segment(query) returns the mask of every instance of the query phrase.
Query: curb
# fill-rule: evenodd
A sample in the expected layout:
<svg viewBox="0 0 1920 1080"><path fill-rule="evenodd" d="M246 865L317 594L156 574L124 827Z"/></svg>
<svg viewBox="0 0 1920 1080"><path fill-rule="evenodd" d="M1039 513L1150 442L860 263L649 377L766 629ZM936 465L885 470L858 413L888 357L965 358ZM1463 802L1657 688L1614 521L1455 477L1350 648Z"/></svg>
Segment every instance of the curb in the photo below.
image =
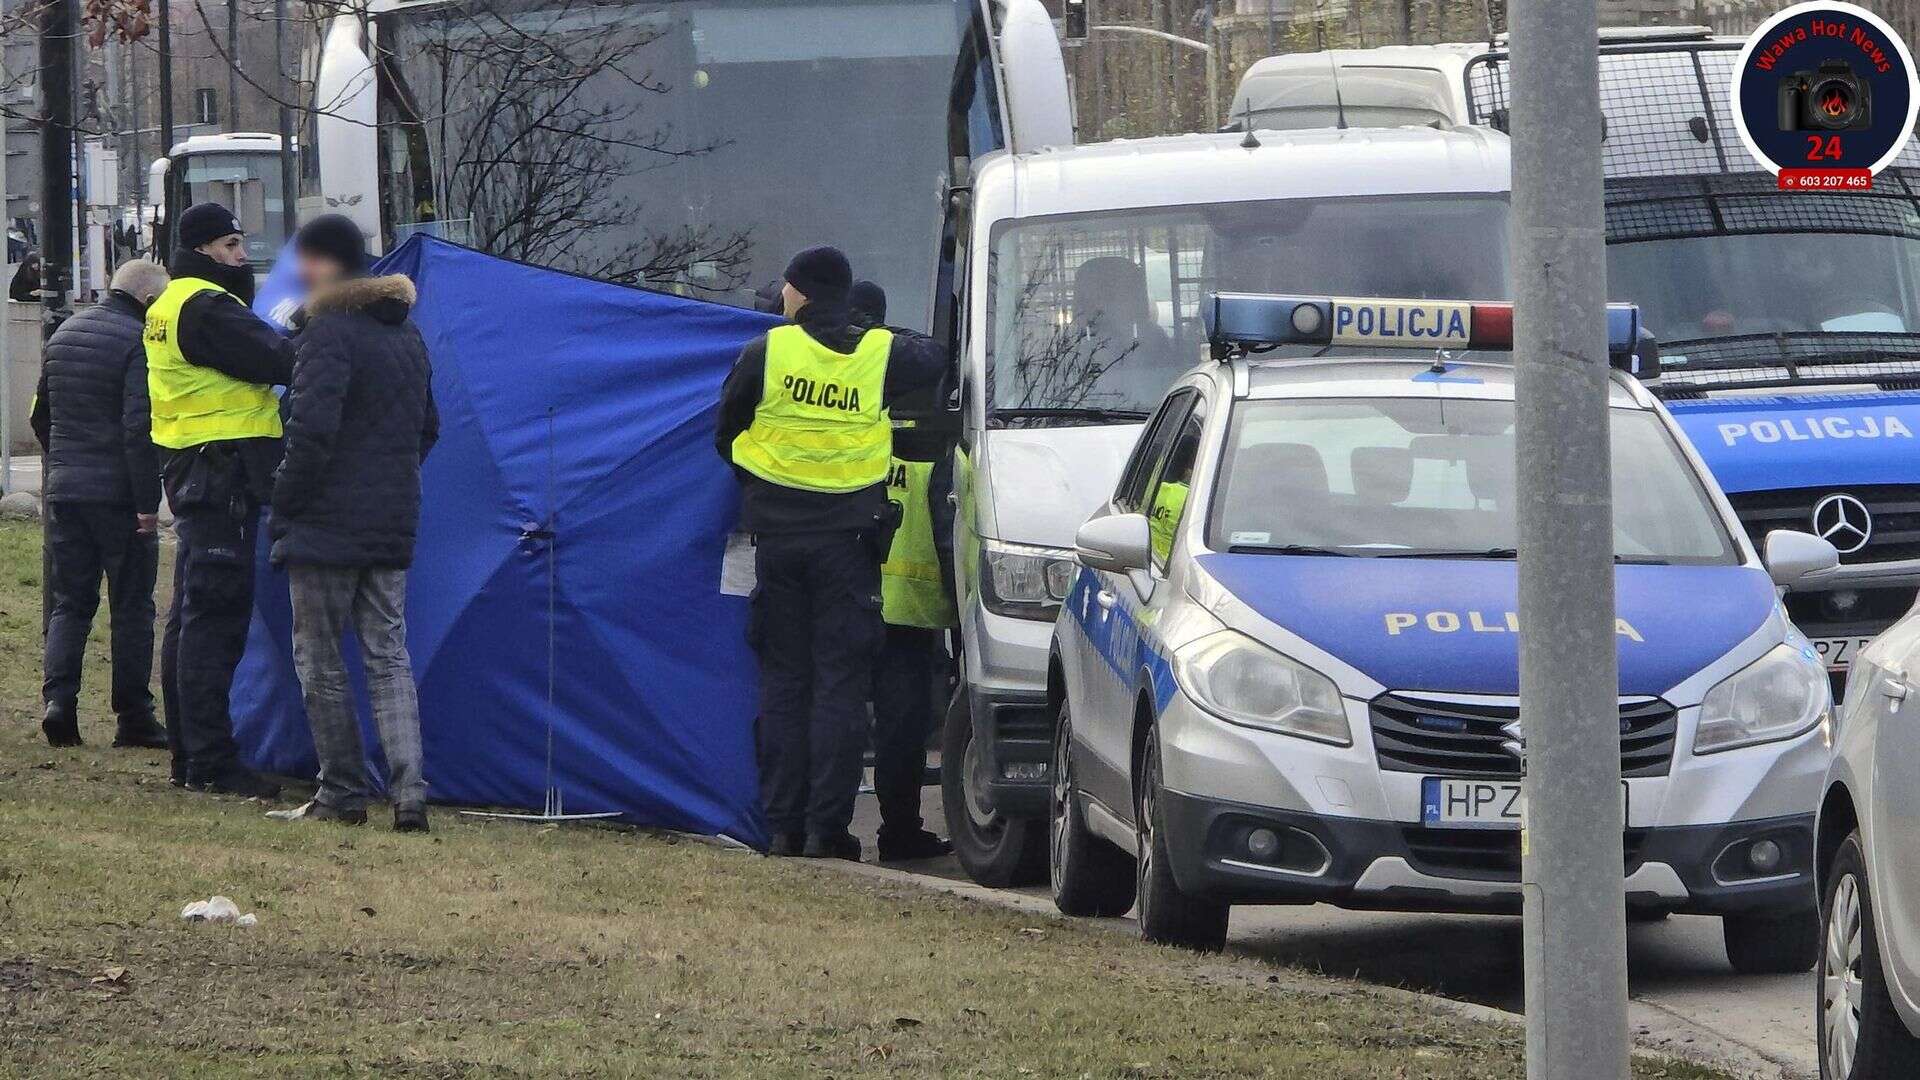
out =
<svg viewBox="0 0 1920 1080"><path fill-rule="evenodd" d="M1636 1050L1719 1069L1753 1080L1814 1080L1814 1074L1791 1063L1776 1060L1748 1045L1725 1037L1653 1004L1630 999L1628 1015ZM1523 1015L1488 1006L1391 986L1341 980L1330 976L1286 976L1286 968L1276 968L1260 958L1235 953L1230 943L1227 956L1242 963L1220 964L1212 974L1229 974L1252 986L1326 995L1361 992L1464 1019L1523 1028ZM838 860L811 860L814 864L853 876L896 884L905 884L1055 921L1065 921L1119 936L1134 937L1132 925L1120 919L1070 919L1060 914L1049 899L891 867ZM1244 969L1248 960L1265 969L1257 976ZM1279 982L1268 981L1278 972Z"/></svg>

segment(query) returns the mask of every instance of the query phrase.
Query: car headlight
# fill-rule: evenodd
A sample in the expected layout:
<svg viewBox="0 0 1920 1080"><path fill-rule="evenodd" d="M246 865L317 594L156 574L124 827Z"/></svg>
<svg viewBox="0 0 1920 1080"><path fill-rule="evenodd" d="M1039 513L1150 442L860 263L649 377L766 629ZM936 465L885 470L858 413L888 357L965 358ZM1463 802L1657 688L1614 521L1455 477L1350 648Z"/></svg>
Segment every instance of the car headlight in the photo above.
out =
<svg viewBox="0 0 1920 1080"><path fill-rule="evenodd" d="M1826 672L1819 663L1790 645L1781 643L1753 663L1713 687L1703 698L1694 748L1696 755L1797 737L1819 724L1830 708L1830 686Z"/></svg>
<svg viewBox="0 0 1920 1080"><path fill-rule="evenodd" d="M1000 615L1043 621L1053 620L1071 585L1077 566L1072 553L1056 549L988 541L983 546L981 579L983 604L989 611Z"/></svg>
<svg viewBox="0 0 1920 1080"><path fill-rule="evenodd" d="M1337 687L1328 677L1231 630L1222 630L1197 641L1176 655L1174 670L1177 683L1206 710L1232 723L1343 746L1352 745L1351 732Z"/></svg>

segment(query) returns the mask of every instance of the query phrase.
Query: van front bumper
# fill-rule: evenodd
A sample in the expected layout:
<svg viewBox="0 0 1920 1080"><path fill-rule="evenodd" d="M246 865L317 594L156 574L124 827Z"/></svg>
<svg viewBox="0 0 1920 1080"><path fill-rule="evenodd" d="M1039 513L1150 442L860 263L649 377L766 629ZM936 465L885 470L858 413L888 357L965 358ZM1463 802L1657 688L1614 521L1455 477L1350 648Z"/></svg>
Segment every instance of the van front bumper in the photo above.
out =
<svg viewBox="0 0 1920 1080"><path fill-rule="evenodd" d="M1324 902L1347 908L1404 911L1517 913L1521 907L1517 831L1430 829L1409 823L1325 816L1267 808L1168 791L1162 795L1172 872L1184 892L1237 904ZM1624 885L1626 904L1636 910L1715 915L1798 913L1815 907L1812 814L1707 825L1627 830ZM1780 849L1780 862L1762 875L1747 866L1747 848L1764 839ZM1265 859L1254 857L1246 840L1255 829L1269 830L1281 839L1276 851Z"/></svg>

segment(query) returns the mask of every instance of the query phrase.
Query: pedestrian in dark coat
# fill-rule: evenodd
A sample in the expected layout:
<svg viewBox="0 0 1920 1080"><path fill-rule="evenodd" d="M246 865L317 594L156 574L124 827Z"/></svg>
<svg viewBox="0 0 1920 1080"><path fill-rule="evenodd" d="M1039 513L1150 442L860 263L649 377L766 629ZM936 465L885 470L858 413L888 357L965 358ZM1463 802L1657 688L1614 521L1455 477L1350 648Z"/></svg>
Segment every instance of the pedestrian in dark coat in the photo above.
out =
<svg viewBox="0 0 1920 1080"><path fill-rule="evenodd" d="M420 508L420 466L439 433L426 346L409 317L416 289L404 275L364 277L364 239L349 218L329 214L303 225L294 245L309 297L289 394L285 454L272 494L272 561L288 569L292 593L295 662L320 764L317 795L296 816L352 824L364 823L373 792L340 644L348 623L356 628L374 716L388 768L395 831L427 831L418 696L407 651L404 603Z"/></svg>
<svg viewBox="0 0 1920 1080"><path fill-rule="evenodd" d="M77 703L87 638L97 609L102 574L108 581L112 661L111 704L117 718L114 747L167 748L166 731L155 721L151 689L157 561L157 513L161 491L158 457L151 435L142 329L146 308L168 285L167 271L153 262L135 259L116 270L105 300L67 319L47 342L30 422L45 451L43 485L47 514L50 609L44 644L42 728L51 746L78 746Z"/></svg>

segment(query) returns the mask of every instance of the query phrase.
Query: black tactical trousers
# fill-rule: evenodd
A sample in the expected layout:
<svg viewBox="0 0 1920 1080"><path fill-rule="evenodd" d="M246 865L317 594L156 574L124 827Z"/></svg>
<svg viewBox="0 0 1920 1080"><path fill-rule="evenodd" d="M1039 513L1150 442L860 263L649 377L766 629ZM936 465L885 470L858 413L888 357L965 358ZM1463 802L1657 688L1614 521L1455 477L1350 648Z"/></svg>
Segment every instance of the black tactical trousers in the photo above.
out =
<svg viewBox="0 0 1920 1080"><path fill-rule="evenodd" d="M51 603L46 629L43 674L43 700L73 711L81 683L85 646L99 604L101 575L107 578L111 629L112 709L123 720L137 722L153 717L154 702L149 686L152 667L154 602L158 552L157 533L137 533L134 510L129 506L63 502L48 503L47 536L50 558L49 590Z"/></svg>
<svg viewBox="0 0 1920 1080"><path fill-rule="evenodd" d="M232 507L204 507L181 513L175 523L178 545L173 598L162 646L162 683L166 722L176 778L195 783L210 781L239 766L228 702L235 670L244 652L252 611L259 510L242 498Z"/></svg>
<svg viewBox="0 0 1920 1080"><path fill-rule="evenodd" d="M851 822L868 732L867 705L875 656L881 639L880 554L871 531L838 531L756 536L755 560L757 583L751 606L751 637L761 663L761 705L756 739L763 805L770 833L830 835L846 831Z"/></svg>
<svg viewBox="0 0 1920 1080"><path fill-rule="evenodd" d="M918 627L886 625L884 645L875 671L873 690L874 720L874 785L881 815L880 837L907 839L922 829L921 797L926 761L926 745L936 714L935 678L941 656L942 632Z"/></svg>

